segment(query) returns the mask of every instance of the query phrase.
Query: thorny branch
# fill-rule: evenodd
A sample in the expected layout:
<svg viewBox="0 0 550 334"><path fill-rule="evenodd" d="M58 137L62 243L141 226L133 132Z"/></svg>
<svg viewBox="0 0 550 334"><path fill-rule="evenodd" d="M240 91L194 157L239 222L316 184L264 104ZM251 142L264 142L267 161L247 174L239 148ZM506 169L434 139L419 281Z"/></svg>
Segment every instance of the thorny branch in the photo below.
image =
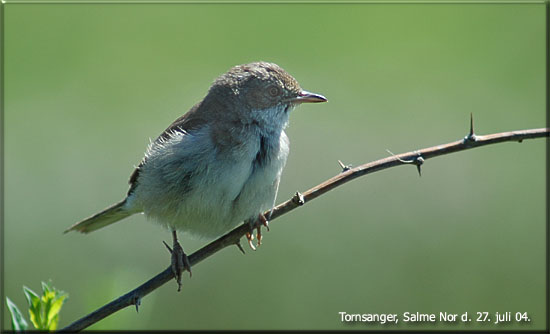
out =
<svg viewBox="0 0 550 334"><path fill-rule="evenodd" d="M550 129L544 128L504 132L481 136L474 133L472 117L469 132L463 139L454 142L405 153L394 155L390 152L392 156L355 167L347 166L340 161L339 162L343 172L310 189L303 193L298 192L290 199L276 206L271 213L267 212L263 215L273 220L283 215L341 185L361 176L397 166L409 164L415 165L420 173L420 167L427 159L456 152L492 144L510 141L521 142L526 139L549 137ZM60 331L79 331L122 309L131 305L135 305L137 310L143 297L173 279L173 271L169 265L166 269L140 286L62 329ZM218 239L208 244L189 256L190 265L194 266L226 247L235 245L244 253L239 241L246 233L250 232L250 225L246 223L234 229Z"/></svg>

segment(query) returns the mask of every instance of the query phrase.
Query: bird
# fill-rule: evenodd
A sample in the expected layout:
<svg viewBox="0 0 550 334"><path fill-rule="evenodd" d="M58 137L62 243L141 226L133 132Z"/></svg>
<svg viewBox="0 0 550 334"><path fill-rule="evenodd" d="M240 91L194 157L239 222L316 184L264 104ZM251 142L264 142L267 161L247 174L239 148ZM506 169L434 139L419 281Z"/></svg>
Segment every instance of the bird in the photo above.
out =
<svg viewBox="0 0 550 334"><path fill-rule="evenodd" d="M123 200L69 227L65 232L74 231L88 233L117 222L134 214L141 213L172 232L173 247L166 246L172 254L171 266L180 291L182 272L186 270L192 275L189 261L177 237L177 231L194 236L211 238L218 237L241 222L247 222L252 226L258 222L257 243L261 242L260 225L268 226L268 220L262 213L274 207L282 172L289 153L289 140L285 132L291 111L299 104L326 102L326 98L322 95L303 90L295 78L275 63L261 61L235 66L215 79L204 98L171 124L147 147L144 157L130 176L128 192ZM247 236L251 248L253 236L250 232Z"/></svg>

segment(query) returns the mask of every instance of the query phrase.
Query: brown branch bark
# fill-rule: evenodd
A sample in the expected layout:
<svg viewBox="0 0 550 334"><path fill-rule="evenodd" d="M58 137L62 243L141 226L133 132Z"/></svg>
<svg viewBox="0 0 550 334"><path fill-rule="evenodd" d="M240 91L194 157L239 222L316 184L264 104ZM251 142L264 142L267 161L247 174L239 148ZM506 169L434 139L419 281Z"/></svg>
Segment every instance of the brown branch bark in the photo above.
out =
<svg viewBox="0 0 550 334"><path fill-rule="evenodd" d="M550 128L543 128L505 132L479 136L474 134L472 121L470 132L464 139L453 142L388 157L353 168L343 167L343 172L308 190L302 194L298 193L292 198L280 204L274 208L270 216L271 221L318 197L331 190L358 177L400 165L413 164L417 166L419 173L421 165L424 161L431 158L477 147L509 141L521 142L526 139L549 137ZM174 277L170 266L165 270L135 289L105 305L93 312L74 322L61 330L74 332L82 330L110 315L126 307L133 305L139 306L141 299ZM251 229L247 223L239 226L218 239L208 244L189 256L190 265L194 266L227 246L236 245L240 247L240 239ZM264 214L269 218L269 213Z"/></svg>

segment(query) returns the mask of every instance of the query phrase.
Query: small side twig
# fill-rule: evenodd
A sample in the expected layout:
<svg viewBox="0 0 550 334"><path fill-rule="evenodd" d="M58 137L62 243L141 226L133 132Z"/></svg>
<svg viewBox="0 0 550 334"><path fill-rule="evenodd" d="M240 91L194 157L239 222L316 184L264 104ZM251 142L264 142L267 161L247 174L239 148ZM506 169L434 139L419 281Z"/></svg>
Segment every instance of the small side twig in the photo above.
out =
<svg viewBox="0 0 550 334"><path fill-rule="evenodd" d="M396 155L365 164L345 171L302 193L298 193L290 199L280 204L269 212L263 213L270 216L271 221L303 205L335 188L359 177L393 167L405 164L415 164L418 168L427 159L473 148L510 141L521 142L526 139L549 137L550 133L549 128L544 128L504 132L480 136L473 133L473 118L471 118L469 134L462 140ZM135 289L109 303L60 330L73 332L79 331L122 309L131 305L138 305L142 298L159 287L168 282L174 277L171 265L163 271ZM236 245L243 251L239 241L244 235L250 231L249 223L244 223L221 237L205 246L189 256L190 265L194 266L226 247Z"/></svg>

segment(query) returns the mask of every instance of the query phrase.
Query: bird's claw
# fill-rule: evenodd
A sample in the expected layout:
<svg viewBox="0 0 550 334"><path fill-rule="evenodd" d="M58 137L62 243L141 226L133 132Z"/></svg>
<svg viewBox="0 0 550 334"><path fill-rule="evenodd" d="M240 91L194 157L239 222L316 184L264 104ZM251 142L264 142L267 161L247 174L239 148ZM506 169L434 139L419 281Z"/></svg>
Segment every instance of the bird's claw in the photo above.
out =
<svg viewBox="0 0 550 334"><path fill-rule="evenodd" d="M167 243L163 241L164 244L171 253L171 266L174 277L178 285L178 292L181 291L182 283L181 284L183 270L187 270L191 278L192 274L189 260L182 247L178 241L175 231L173 233L173 246L174 247L170 248Z"/></svg>
<svg viewBox="0 0 550 334"><path fill-rule="evenodd" d="M254 252L256 249L255 245L254 247L252 240L253 242L254 237L252 233L247 231L246 236L248 243L249 246Z"/></svg>
<svg viewBox="0 0 550 334"><path fill-rule="evenodd" d="M261 228L262 226L266 227L267 231L269 231L269 223L265 216L263 214L259 214L258 219L254 220L250 225L250 231L246 233L246 236L249 246L252 250L256 250L257 247L261 246L262 237ZM252 242L254 240L253 229L256 228L256 233L257 243L255 247Z"/></svg>
<svg viewBox="0 0 550 334"><path fill-rule="evenodd" d="M258 219L261 224L262 225L266 227L267 231L270 231L269 227L269 223L265 216L262 214L261 213L258 217ZM261 226L258 226L258 232L260 227Z"/></svg>

